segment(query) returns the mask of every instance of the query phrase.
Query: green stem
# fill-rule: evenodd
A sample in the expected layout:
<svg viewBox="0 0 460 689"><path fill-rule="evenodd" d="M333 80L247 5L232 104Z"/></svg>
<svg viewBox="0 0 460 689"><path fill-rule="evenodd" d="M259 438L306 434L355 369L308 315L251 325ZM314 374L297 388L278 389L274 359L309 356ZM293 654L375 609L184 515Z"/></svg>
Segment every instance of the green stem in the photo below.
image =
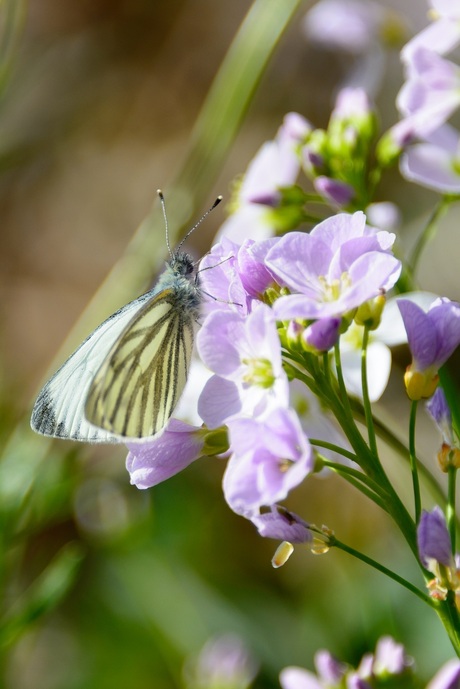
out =
<svg viewBox="0 0 460 689"><path fill-rule="evenodd" d="M411 407L409 427L409 450L410 464L412 476L414 498L415 522L418 523L420 519L421 509L421 501L419 480L416 454L415 447L415 437L416 415L418 405L417 401L412 401Z"/></svg>
<svg viewBox="0 0 460 689"><path fill-rule="evenodd" d="M363 402L366 424L368 430L369 444L372 453L376 456L378 455L374 425L368 387L367 364L367 350L369 339L369 329L366 325L364 328L361 355L361 372L362 380Z"/></svg>
<svg viewBox="0 0 460 689"><path fill-rule="evenodd" d="M446 510L446 520L450 535L452 547L452 552L456 553L456 482L457 470L455 466L448 466L448 496Z"/></svg>
<svg viewBox="0 0 460 689"><path fill-rule="evenodd" d="M323 367L324 375L328 383L330 384L331 378L330 365L329 354L328 352L324 352L323 357Z"/></svg>
<svg viewBox="0 0 460 689"><path fill-rule="evenodd" d="M387 512L386 503L386 497L381 495L380 487L362 472L356 470L339 463L332 462L328 460L323 455L319 455L323 465L338 474L376 504L384 511Z"/></svg>
<svg viewBox="0 0 460 689"><path fill-rule="evenodd" d="M436 609L436 603L426 594L408 581L402 577L373 559L338 540L333 537L331 541L331 546L334 546L344 551L389 577L413 593L429 606Z"/></svg>
<svg viewBox="0 0 460 689"><path fill-rule="evenodd" d="M438 227L439 222L454 199L449 196L443 196L435 207L424 229L418 239L408 259L408 261L412 274L415 274L417 269L420 258L428 243L435 237Z"/></svg>
<svg viewBox="0 0 460 689"><path fill-rule="evenodd" d="M333 443L326 441L314 438L309 438L311 444L320 447L330 450L339 454L356 463L357 459L355 454Z"/></svg>

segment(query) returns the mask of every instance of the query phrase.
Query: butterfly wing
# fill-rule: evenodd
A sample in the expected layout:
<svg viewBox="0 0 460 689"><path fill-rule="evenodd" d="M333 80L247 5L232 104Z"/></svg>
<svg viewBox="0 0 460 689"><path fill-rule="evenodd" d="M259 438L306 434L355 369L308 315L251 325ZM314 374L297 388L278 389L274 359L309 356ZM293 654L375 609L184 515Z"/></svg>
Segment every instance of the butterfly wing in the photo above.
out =
<svg viewBox="0 0 460 689"><path fill-rule="evenodd" d="M154 291L150 291L126 305L103 322L82 344L69 358L45 385L39 394L33 409L31 423L33 430L44 435L88 442L101 442L108 443L117 441L113 434L104 429L96 428L86 420L84 412L85 403L92 380L113 347L113 343L117 340L137 311L152 298Z"/></svg>
<svg viewBox="0 0 460 689"><path fill-rule="evenodd" d="M193 316L184 307L174 289L167 288L156 294L152 300L144 305L128 325L95 375L90 387L85 408L85 414L88 421L106 431L126 438L139 438L153 435L163 428L173 411L186 383L194 339Z"/></svg>

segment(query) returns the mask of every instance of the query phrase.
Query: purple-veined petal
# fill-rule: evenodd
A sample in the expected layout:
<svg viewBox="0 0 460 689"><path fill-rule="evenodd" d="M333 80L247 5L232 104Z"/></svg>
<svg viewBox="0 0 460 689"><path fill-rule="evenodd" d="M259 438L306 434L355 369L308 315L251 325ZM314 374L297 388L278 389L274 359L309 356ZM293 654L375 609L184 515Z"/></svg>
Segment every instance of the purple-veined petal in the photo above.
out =
<svg viewBox="0 0 460 689"><path fill-rule="evenodd" d="M451 301L445 298L440 298L435 301L430 308L427 315L438 336L438 346L435 363L439 368L449 358L460 342L460 304Z"/></svg>
<svg viewBox="0 0 460 689"><path fill-rule="evenodd" d="M287 541L291 543L303 543L310 542L313 537L306 522L296 515L275 504L271 509L271 511L251 516L251 520L258 530L259 534L263 537L270 538L281 541Z"/></svg>
<svg viewBox="0 0 460 689"><path fill-rule="evenodd" d="M433 571L432 566L432 562L439 563L447 567L451 566L453 561L451 541L447 528L444 514L439 506L435 506L431 512L423 510L417 530L417 542L420 559L424 566Z"/></svg>
<svg viewBox="0 0 460 689"><path fill-rule="evenodd" d="M244 242L238 253L238 265L241 281L247 293L254 297L259 297L273 281L273 277L265 265L265 257L269 250L277 240L276 238L270 238L266 240L259 242L248 241Z"/></svg>
<svg viewBox="0 0 460 689"><path fill-rule="evenodd" d="M407 342L407 334L398 304L398 300L393 297L388 300L383 311L379 327L373 333L374 339L377 339L389 346L396 346ZM430 306L437 297L434 293L422 291L418 292L410 292L404 294L404 299L411 301L419 306L426 312Z"/></svg>
<svg viewBox="0 0 460 689"><path fill-rule="evenodd" d="M203 421L208 428L213 429L217 428L226 423L228 420L241 412L242 405L240 393L234 382L215 375L210 378L205 385L198 401L198 412Z"/></svg>
<svg viewBox="0 0 460 689"><path fill-rule="evenodd" d="M197 346L199 354L205 365L214 372L224 377L230 376L241 367L241 357L236 343L244 337L244 320L237 314L219 310L209 314L197 336Z"/></svg>
<svg viewBox="0 0 460 689"><path fill-rule="evenodd" d="M279 240L270 250L267 255L266 263L270 271L281 279L289 288L304 293L310 289L312 277L316 280L318 275L326 275L333 255L330 248L325 241L300 232L290 232Z"/></svg>
<svg viewBox="0 0 460 689"><path fill-rule="evenodd" d="M410 348L414 359L422 370L432 365L435 353L437 349L437 336L435 330L431 327L427 314L416 304L408 300L400 299L397 301L404 323Z"/></svg>
<svg viewBox="0 0 460 689"><path fill-rule="evenodd" d="M184 423L175 419L171 419L164 430L148 441L127 443L127 447L130 451L127 457L126 465L131 478L131 483L142 489L148 488L158 484L179 472L201 456L204 443L204 437L196 427Z"/></svg>
<svg viewBox="0 0 460 689"><path fill-rule="evenodd" d="M339 213L321 222L310 232L310 236L320 239L330 248L331 252L335 252L338 248L351 239L363 236L366 232L366 217L362 211L358 211L352 214L344 213Z"/></svg>
<svg viewBox="0 0 460 689"><path fill-rule="evenodd" d="M334 346L338 339L341 322L341 318L326 318L314 322L303 331L302 338L307 345L319 352L326 352Z"/></svg>
<svg viewBox="0 0 460 689"><path fill-rule="evenodd" d="M314 460L310 445L294 412L287 409L274 409L262 419L239 418L229 422L230 447L233 454L228 462L223 482L225 496L229 505L236 513L246 515L257 514L260 507L264 505L269 506L284 500L290 490L296 486L313 470Z"/></svg>

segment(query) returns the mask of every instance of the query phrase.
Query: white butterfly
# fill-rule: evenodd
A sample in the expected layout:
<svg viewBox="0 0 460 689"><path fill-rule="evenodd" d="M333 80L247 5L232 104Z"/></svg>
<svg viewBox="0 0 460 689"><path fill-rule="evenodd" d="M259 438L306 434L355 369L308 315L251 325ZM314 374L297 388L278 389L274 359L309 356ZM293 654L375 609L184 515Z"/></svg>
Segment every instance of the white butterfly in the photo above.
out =
<svg viewBox="0 0 460 689"><path fill-rule="evenodd" d="M153 289L123 307L101 324L69 358L44 386L37 398L32 412L31 425L36 432L50 436L89 442L119 442L121 438L145 438L153 435L162 429L173 412L186 383L194 339L194 324L197 319L202 298L196 266L188 254L179 250L183 242L214 207L222 200L218 197L212 207L188 233L174 253L170 249L166 222L167 245L171 257L164 272ZM163 209L165 201L159 191Z"/></svg>

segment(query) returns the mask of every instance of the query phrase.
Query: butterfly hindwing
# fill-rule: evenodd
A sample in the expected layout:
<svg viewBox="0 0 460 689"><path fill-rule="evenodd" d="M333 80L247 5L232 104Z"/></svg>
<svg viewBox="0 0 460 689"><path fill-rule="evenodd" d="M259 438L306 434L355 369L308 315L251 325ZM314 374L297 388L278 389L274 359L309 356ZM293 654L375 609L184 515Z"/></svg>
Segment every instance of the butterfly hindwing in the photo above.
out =
<svg viewBox="0 0 460 689"><path fill-rule="evenodd" d="M88 442L114 442L118 440L107 430L95 427L86 420L84 410L87 394L94 376L112 348L114 343L140 308L153 297L154 291L150 291L129 303L111 316L98 327L67 360L42 389L35 403L31 420L32 429L44 435Z"/></svg>
<svg viewBox="0 0 460 689"><path fill-rule="evenodd" d="M155 434L164 427L178 401L186 382L193 344L193 316L181 307L174 289L164 289L140 309L121 334L96 373L89 388L85 408L85 415L90 423L118 436L134 438L147 437Z"/></svg>

